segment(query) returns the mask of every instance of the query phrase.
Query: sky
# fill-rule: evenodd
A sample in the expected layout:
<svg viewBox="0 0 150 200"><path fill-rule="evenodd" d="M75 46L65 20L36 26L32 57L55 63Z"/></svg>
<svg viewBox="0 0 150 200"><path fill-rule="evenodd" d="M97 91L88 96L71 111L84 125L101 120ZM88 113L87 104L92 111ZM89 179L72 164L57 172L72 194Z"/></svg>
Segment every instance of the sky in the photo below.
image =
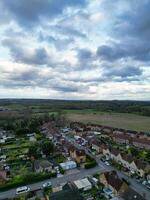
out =
<svg viewBox="0 0 150 200"><path fill-rule="evenodd" d="M93 100L111 100L115 99L122 100L150 100L150 0L67 0L0 0L0 98L33 98L56 99L67 99L82 100L86 99Z"/></svg>

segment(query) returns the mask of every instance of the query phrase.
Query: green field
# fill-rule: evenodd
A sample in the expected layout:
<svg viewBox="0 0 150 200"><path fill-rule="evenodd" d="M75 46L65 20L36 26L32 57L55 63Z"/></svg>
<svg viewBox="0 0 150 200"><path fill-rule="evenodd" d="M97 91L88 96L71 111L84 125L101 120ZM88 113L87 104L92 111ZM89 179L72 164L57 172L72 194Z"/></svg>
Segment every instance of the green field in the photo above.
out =
<svg viewBox="0 0 150 200"><path fill-rule="evenodd" d="M129 130L143 131L150 132L150 117L142 116L134 114L121 113L107 112L98 112L91 110L66 110L65 113L66 118L71 121L76 121L85 123L89 123L87 122L103 125L110 126L118 128L131 129Z"/></svg>

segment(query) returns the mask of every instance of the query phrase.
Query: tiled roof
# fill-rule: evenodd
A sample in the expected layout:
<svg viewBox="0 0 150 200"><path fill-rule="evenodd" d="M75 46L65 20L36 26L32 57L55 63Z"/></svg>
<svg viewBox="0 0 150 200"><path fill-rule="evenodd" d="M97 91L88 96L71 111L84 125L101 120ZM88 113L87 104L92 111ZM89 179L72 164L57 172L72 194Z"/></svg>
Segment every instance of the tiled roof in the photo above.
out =
<svg viewBox="0 0 150 200"><path fill-rule="evenodd" d="M145 138L142 139L138 138L134 138L133 140L133 144L134 142L143 144L150 145L150 140L148 140Z"/></svg>
<svg viewBox="0 0 150 200"><path fill-rule="evenodd" d="M116 156L120 153L121 153L121 151L117 149L113 148L110 148L111 155L112 154Z"/></svg>
<svg viewBox="0 0 150 200"><path fill-rule="evenodd" d="M134 157L133 156L129 154L125 154L121 153L122 159L130 163L134 160Z"/></svg>
<svg viewBox="0 0 150 200"><path fill-rule="evenodd" d="M138 168L139 169L143 169L143 170L149 165L145 162L140 160L136 160L134 161L136 165Z"/></svg>
<svg viewBox="0 0 150 200"><path fill-rule="evenodd" d="M104 174L108 184L112 186L116 191L119 191L123 183L124 182L120 179L115 171L110 171L112 172L105 172Z"/></svg>

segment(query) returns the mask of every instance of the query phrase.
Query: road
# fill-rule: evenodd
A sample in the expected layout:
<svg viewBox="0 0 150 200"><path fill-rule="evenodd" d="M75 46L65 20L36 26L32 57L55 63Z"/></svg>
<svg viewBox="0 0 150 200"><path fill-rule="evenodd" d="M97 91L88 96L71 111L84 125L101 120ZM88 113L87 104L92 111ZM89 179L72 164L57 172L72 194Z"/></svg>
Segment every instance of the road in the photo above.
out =
<svg viewBox="0 0 150 200"><path fill-rule="evenodd" d="M53 187L54 186L55 186L63 184L69 181L73 181L86 177L84 176L92 175L98 172L103 172L108 170L102 165L99 165L94 168L85 170L86 169L81 169L78 173L78 171L75 173L71 174L67 174L59 178L55 178L39 182L32 184L30 184L27 186L31 188L31 191L33 191L41 188L44 182L49 181L51 181ZM3 200L7 198L14 198L16 195L16 189L12 189L4 192L0 192L0 199Z"/></svg>

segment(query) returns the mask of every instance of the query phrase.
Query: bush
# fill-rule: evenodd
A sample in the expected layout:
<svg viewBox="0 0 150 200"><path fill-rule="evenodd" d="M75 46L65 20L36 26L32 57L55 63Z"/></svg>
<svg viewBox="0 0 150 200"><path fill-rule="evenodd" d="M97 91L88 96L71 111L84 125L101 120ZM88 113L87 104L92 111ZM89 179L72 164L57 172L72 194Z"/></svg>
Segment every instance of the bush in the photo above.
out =
<svg viewBox="0 0 150 200"><path fill-rule="evenodd" d="M97 163L94 159L93 161L85 163L85 169L89 169L94 167L98 164Z"/></svg>
<svg viewBox="0 0 150 200"><path fill-rule="evenodd" d="M65 170L61 167L60 166L59 170L61 174L64 174L65 172Z"/></svg>
<svg viewBox="0 0 150 200"><path fill-rule="evenodd" d="M11 181L13 182L9 182L5 184L0 186L0 190L3 191L8 190L12 188L15 188L22 185L22 186L28 184L30 184L36 182L40 181L38 182L54 177L56 177L57 174L54 171L53 173L41 174L42 173L36 174L32 173L24 175L25 176L20 176L14 177L16 178Z"/></svg>

